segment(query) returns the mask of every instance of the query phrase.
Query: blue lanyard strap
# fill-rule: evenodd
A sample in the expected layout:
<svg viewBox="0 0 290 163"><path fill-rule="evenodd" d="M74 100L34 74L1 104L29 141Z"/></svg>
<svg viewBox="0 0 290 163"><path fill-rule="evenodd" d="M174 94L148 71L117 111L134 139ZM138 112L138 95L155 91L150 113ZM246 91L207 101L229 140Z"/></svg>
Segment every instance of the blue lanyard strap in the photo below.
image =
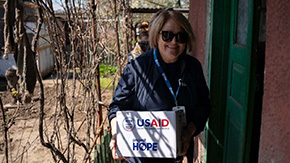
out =
<svg viewBox="0 0 290 163"><path fill-rule="evenodd" d="M161 73L164 80L172 95L174 99L176 105L177 107L177 96L179 92L180 88L180 83L177 89L176 93L174 93L173 89L166 75L159 62L157 58L156 51L156 49L154 49L154 54L153 52L154 56L154 59L157 66L160 72Z"/></svg>

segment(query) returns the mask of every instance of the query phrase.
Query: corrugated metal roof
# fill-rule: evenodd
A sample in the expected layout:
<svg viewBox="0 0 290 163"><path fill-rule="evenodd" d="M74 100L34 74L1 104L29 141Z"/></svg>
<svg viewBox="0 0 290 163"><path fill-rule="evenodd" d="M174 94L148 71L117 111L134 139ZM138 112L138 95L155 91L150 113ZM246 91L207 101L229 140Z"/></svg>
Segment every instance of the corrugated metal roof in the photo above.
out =
<svg viewBox="0 0 290 163"><path fill-rule="evenodd" d="M130 9L132 13L155 13L160 10L164 8L132 8ZM173 8L173 10L179 11L183 13L187 13L189 12L189 8Z"/></svg>

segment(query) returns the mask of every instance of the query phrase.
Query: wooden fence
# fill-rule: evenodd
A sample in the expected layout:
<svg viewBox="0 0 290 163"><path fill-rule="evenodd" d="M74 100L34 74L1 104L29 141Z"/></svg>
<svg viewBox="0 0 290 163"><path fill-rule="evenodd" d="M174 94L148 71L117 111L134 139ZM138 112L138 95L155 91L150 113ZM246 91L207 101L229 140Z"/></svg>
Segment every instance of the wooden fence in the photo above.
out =
<svg viewBox="0 0 290 163"><path fill-rule="evenodd" d="M106 130L105 129L104 134L101 138L101 145L99 145L98 143L97 148L95 151L95 160L94 158L95 163L121 163L121 161L117 160L113 160L111 151L109 147L110 140L111 138L111 134Z"/></svg>
<svg viewBox="0 0 290 163"><path fill-rule="evenodd" d="M102 59L101 63L106 64L106 65L117 66L117 59L116 55L111 55L113 54L107 55L104 54L102 57Z"/></svg>

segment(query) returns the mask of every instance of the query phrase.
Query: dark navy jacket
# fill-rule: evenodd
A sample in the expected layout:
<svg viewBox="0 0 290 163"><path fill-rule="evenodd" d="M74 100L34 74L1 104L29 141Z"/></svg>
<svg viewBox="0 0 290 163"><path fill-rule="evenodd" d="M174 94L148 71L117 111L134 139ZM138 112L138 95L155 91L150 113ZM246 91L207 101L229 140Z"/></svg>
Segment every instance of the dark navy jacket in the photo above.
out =
<svg viewBox="0 0 290 163"><path fill-rule="evenodd" d="M174 99L167 86L153 58L153 50L152 49L132 60L125 68L117 86L112 102L110 105L109 120L115 117L117 111L122 110L149 111L170 111L175 105ZM187 122L193 122L197 128L197 129L194 135L198 135L203 130L209 115L210 109L209 92L204 77L201 65L199 61L193 57L186 54L181 54L179 57L180 66L175 69L180 69L180 73L176 76L176 81L182 79L180 90L177 97L178 105L181 106L185 106L186 112ZM162 61L160 54L157 49L158 60Z"/></svg>

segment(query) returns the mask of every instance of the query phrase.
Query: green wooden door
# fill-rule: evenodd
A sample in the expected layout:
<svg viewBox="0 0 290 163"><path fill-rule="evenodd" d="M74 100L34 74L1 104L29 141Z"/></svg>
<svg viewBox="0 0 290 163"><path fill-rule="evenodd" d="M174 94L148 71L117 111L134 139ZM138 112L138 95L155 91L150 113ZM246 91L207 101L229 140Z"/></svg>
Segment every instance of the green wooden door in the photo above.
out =
<svg viewBox="0 0 290 163"><path fill-rule="evenodd" d="M225 138L224 145L224 163L240 163L244 162L246 143L246 137L247 120L249 108L250 81L251 71L251 59L253 19L253 0L232 0L231 3L230 31L229 50L228 75L227 87L226 116Z"/></svg>

